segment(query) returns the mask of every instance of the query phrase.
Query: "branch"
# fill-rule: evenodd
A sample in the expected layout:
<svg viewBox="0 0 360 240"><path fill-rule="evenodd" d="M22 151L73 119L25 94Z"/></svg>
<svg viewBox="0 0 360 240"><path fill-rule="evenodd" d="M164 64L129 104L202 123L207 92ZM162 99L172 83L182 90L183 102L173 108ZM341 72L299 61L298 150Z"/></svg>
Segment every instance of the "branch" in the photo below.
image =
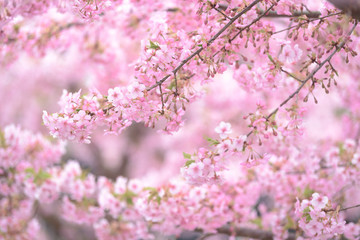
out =
<svg viewBox="0 0 360 240"><path fill-rule="evenodd" d="M281 71L285 73L289 76L293 78L299 82L303 83L304 82L300 79L296 77L296 76L289 72L285 70L281 67L280 70Z"/></svg>
<svg viewBox="0 0 360 240"><path fill-rule="evenodd" d="M349 207L340 209L339 211L345 211L346 210L355 208L360 207L360 204L357 205L356 205Z"/></svg>
<svg viewBox="0 0 360 240"><path fill-rule="evenodd" d="M160 95L161 99L161 103L162 107L161 114L162 116L165 112L164 111L164 105L163 94L161 84L159 86Z"/></svg>
<svg viewBox="0 0 360 240"><path fill-rule="evenodd" d="M46 36L46 38L47 40L56 35L60 33L65 30L69 29L73 27L84 26L85 24L86 23L76 22L72 22L61 26L53 25L47 32L43 32L42 35ZM18 40L17 38L9 37L5 43L5 44L9 44ZM38 42L41 40L39 39L36 41Z"/></svg>
<svg viewBox="0 0 360 240"><path fill-rule="evenodd" d="M344 208L340 208L339 204L336 208L337 209L323 209L324 212L337 212L344 211L355 208L360 207L360 204L358 204L356 205Z"/></svg>
<svg viewBox="0 0 360 240"><path fill-rule="evenodd" d="M228 16L219 9L215 7L212 8L214 9L226 18L230 20L231 20L231 17Z"/></svg>
<svg viewBox="0 0 360 240"><path fill-rule="evenodd" d="M246 26L242 28L238 28L239 30L229 41L230 43L235 39L245 30L249 28L254 24L257 22L269 12L275 5L276 4L273 4L264 12L260 15L254 20L249 24ZM214 57L219 53L224 50L225 50L225 46L223 46L220 50L216 52L213 56Z"/></svg>
<svg viewBox="0 0 360 240"><path fill-rule="evenodd" d="M359 145L360 133L360 126L359 124L359 128L355 137L355 151Z"/></svg>
<svg viewBox="0 0 360 240"><path fill-rule="evenodd" d="M322 14L318 11L310 11L304 4L303 7L305 7L306 11L295 11L290 15L283 14L279 14L275 11L270 11L269 14L266 15L266 17L297 17L305 15L309 18L317 18ZM224 3L220 3L218 4L219 8L217 9L216 10L222 14L221 10L225 11L228 7L228 5ZM257 10L261 11L258 13L260 14L264 13L264 10L260 9ZM233 8L232 11L235 11L239 8Z"/></svg>
<svg viewBox="0 0 360 240"><path fill-rule="evenodd" d="M274 236L272 232L264 230L259 229L255 229L243 227L237 227L233 229L228 226L224 226L222 227L217 229L217 232L220 233L231 235L235 233L236 236L242 237L246 237L255 239L268 240L273 240ZM295 240L296 238L296 234L292 232L289 232L288 238L285 240Z"/></svg>
<svg viewBox="0 0 360 240"><path fill-rule="evenodd" d="M222 28L207 42L207 46L210 46L216 39L240 17L247 12L258 3L262 0L255 0L248 6L235 16ZM181 62L171 73L176 74L178 70L179 70L188 62L194 57L200 53L204 50L204 47L201 47L197 50L187 58L182 61ZM155 84L145 90L149 91L155 88L161 84L168 79L171 75L172 74L168 74Z"/></svg>
<svg viewBox="0 0 360 240"><path fill-rule="evenodd" d="M353 17L353 18L360 19L360 1L358 0L326 0L331 3L337 8L344 11Z"/></svg>
<svg viewBox="0 0 360 240"><path fill-rule="evenodd" d="M335 12L337 13L333 13L319 18L316 18L309 20L306 21L301 23L294 26L289 27L278 31L273 33L273 35L276 34L289 30L293 29L294 28L301 27L301 26L309 23L312 22L319 20L322 20L329 17L334 16L341 14L343 14L343 12Z"/></svg>
<svg viewBox="0 0 360 240"><path fill-rule="evenodd" d="M313 70L296 90L275 109L265 118L267 120L273 116L275 114L276 114L280 107L284 106L287 102L291 100L294 96L298 94L308 81L313 78L316 73L328 62L330 61L335 54L343 48L348 39L351 35L356 27L358 22L356 20L353 26L342 42L337 46L336 46L334 51L322 62ZM253 130L247 134L247 138L248 137L253 133Z"/></svg>
<svg viewBox="0 0 360 240"><path fill-rule="evenodd" d="M306 16L309 18L316 18L320 17L321 13L317 11L313 12L314 11L296 11L290 15L284 14L279 14L275 11L271 11L264 17L280 18L284 17L289 18L303 16L305 15ZM263 11L259 12L262 13Z"/></svg>

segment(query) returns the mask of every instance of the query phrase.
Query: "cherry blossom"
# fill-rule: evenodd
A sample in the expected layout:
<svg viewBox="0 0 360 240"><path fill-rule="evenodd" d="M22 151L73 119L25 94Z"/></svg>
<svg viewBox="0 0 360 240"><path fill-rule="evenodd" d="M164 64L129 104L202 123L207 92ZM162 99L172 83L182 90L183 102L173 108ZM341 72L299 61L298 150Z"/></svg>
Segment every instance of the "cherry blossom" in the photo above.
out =
<svg viewBox="0 0 360 240"><path fill-rule="evenodd" d="M269 239L358 239L360 232L358 220L360 199L357 188L360 182L360 132L359 55L360 46L356 3L349 5L350 11L339 9L325 1L289 0L199 0L193 1L93 0L0 0L0 102L0 239L48 239L52 238L81 239L174 239L193 233L198 239L217 238L220 233L234 238Z"/></svg>

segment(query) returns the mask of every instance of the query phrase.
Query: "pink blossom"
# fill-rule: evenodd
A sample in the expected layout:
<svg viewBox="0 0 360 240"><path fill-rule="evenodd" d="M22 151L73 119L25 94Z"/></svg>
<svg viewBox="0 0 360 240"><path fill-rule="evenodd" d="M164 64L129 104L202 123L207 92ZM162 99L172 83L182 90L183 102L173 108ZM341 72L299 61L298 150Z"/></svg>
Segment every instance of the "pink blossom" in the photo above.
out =
<svg viewBox="0 0 360 240"><path fill-rule="evenodd" d="M298 44L295 44L295 46L286 45L283 47L281 55L279 56L279 60L286 63L291 64L296 62L299 61L302 55L302 50L299 48Z"/></svg>
<svg viewBox="0 0 360 240"><path fill-rule="evenodd" d="M229 134L233 133L232 132L231 125L232 124L228 123L222 121L215 129L215 132L219 134L222 139L227 138Z"/></svg>
<svg viewBox="0 0 360 240"><path fill-rule="evenodd" d="M134 83L128 87L128 91L129 91L128 95L131 99L140 98L144 97L144 92L143 92L145 89L145 85L141 84L140 84L137 82Z"/></svg>

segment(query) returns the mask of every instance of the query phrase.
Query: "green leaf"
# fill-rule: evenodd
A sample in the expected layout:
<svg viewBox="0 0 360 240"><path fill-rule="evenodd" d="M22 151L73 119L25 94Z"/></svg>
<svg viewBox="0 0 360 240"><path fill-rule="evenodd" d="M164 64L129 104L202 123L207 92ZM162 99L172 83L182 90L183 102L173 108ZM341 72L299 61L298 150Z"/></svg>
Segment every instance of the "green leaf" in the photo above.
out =
<svg viewBox="0 0 360 240"><path fill-rule="evenodd" d="M270 61L275 64L275 62L271 55L268 53L267 55Z"/></svg>
<svg viewBox="0 0 360 240"><path fill-rule="evenodd" d="M51 178L51 174L47 172L42 170L41 168L38 173L35 174L34 178L34 182L36 185L40 185L44 183L47 180Z"/></svg>
<svg viewBox="0 0 360 240"><path fill-rule="evenodd" d="M185 159L191 159L191 154L190 154L183 152L183 155Z"/></svg>
<svg viewBox="0 0 360 240"><path fill-rule="evenodd" d="M306 207L303 211L304 215L305 214L310 212L310 207L308 207L310 206Z"/></svg>
<svg viewBox="0 0 360 240"><path fill-rule="evenodd" d="M219 141L208 137L206 139L210 145L210 146L217 145L220 143Z"/></svg>
<svg viewBox="0 0 360 240"><path fill-rule="evenodd" d="M312 219L309 213L310 211L310 207L306 207L303 211L303 213L302 217L305 217L307 223L311 221Z"/></svg>
<svg viewBox="0 0 360 240"><path fill-rule="evenodd" d="M137 196L135 193L129 190L126 190L121 196L120 194L120 199L126 202L127 204L132 206L134 204L133 202L133 198Z"/></svg>
<svg viewBox="0 0 360 240"><path fill-rule="evenodd" d="M35 170L32 168L26 168L25 171L27 174L35 175Z"/></svg>
<svg viewBox="0 0 360 240"><path fill-rule="evenodd" d="M188 160L185 164L185 165L183 166L188 167L193 163L196 161L194 160Z"/></svg>
<svg viewBox="0 0 360 240"><path fill-rule="evenodd" d="M153 191L157 191L157 189L153 187L144 187L143 190L147 191L145 190L152 192Z"/></svg>
<svg viewBox="0 0 360 240"><path fill-rule="evenodd" d="M259 218L257 218L250 220L250 222L256 225L261 229L263 228L262 221L262 219L258 217Z"/></svg>
<svg viewBox="0 0 360 240"><path fill-rule="evenodd" d="M338 145L339 149L339 154L340 156L344 154L345 152L346 154L346 150L343 143L339 143Z"/></svg>
<svg viewBox="0 0 360 240"><path fill-rule="evenodd" d="M27 177L30 178L30 177L34 177L34 179L33 180L36 185L40 185L44 183L47 180L51 178L51 174L41 169L37 172L32 168L28 168L24 170L27 173Z"/></svg>
<svg viewBox="0 0 360 240"><path fill-rule="evenodd" d="M308 20L308 18L307 17L302 15L303 16L299 16L298 19L301 20Z"/></svg>
<svg viewBox="0 0 360 240"><path fill-rule="evenodd" d="M13 27L15 32L18 33L20 29L20 24L15 24Z"/></svg>
<svg viewBox="0 0 360 240"><path fill-rule="evenodd" d="M161 198L159 194L157 189L152 187L145 187L144 190L148 190L150 193L149 197L148 198L148 203L150 203L150 202L155 200L159 205L161 201Z"/></svg>
<svg viewBox="0 0 360 240"><path fill-rule="evenodd" d="M154 41L149 40L150 44L149 48L151 49L155 49L156 50L160 49L160 48L157 43L152 42Z"/></svg>
<svg viewBox="0 0 360 240"><path fill-rule="evenodd" d="M175 86L175 81L172 81L167 88L170 90L173 89L176 85Z"/></svg>
<svg viewBox="0 0 360 240"><path fill-rule="evenodd" d="M311 221L312 219L310 215L311 214L306 214L306 221L307 223Z"/></svg>
<svg viewBox="0 0 360 240"><path fill-rule="evenodd" d="M288 215L287 216L287 223L285 225L285 229L295 229L296 227L296 225L293 219Z"/></svg>
<svg viewBox="0 0 360 240"><path fill-rule="evenodd" d="M95 205L96 203L97 202L93 199L88 198L84 197L83 198L81 204L85 209L87 209L91 206Z"/></svg>
<svg viewBox="0 0 360 240"><path fill-rule="evenodd" d="M78 178L83 181L86 179L89 173L89 170L87 170L83 169L80 176Z"/></svg>
<svg viewBox="0 0 360 240"><path fill-rule="evenodd" d="M309 188L311 187L307 186L306 186L303 192L304 199L305 197L307 199L311 197L314 192L315 191Z"/></svg>
<svg viewBox="0 0 360 240"><path fill-rule="evenodd" d="M150 193L150 194L148 198L148 203L150 203L150 202L155 200L159 205L161 201L161 199L158 193L158 192L154 192Z"/></svg>
<svg viewBox="0 0 360 240"><path fill-rule="evenodd" d="M6 148L7 147L4 133L0 128L0 148Z"/></svg>

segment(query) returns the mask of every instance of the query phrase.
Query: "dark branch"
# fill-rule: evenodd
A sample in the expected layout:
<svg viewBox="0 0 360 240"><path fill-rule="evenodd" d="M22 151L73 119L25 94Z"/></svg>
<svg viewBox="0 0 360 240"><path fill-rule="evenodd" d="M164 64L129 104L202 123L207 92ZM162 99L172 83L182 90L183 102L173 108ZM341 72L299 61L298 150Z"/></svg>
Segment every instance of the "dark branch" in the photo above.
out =
<svg viewBox="0 0 360 240"><path fill-rule="evenodd" d="M353 18L360 19L360 0L328 0L328 2L332 3L335 7L341 10L342 10L352 16Z"/></svg>
<svg viewBox="0 0 360 240"><path fill-rule="evenodd" d="M279 14L275 11L271 11L264 17L281 18L289 18L296 17L305 16L309 18L319 18L321 14L320 12L316 11L296 11L290 15L284 14ZM261 13L264 11L260 12Z"/></svg>
<svg viewBox="0 0 360 240"><path fill-rule="evenodd" d="M360 133L360 126L359 124L359 128L355 137L355 148L356 150L359 145Z"/></svg>
<svg viewBox="0 0 360 240"><path fill-rule="evenodd" d="M236 236L242 237L246 237L255 239L268 240L273 240L274 236L272 232L264 230L259 229L255 229L243 227L237 227L233 229L228 226L224 226L222 227L217 229L217 232L220 233L224 234L231 235L235 233ZM286 240L294 240L297 238L296 237L295 233L291 232L289 232L288 237Z"/></svg>

